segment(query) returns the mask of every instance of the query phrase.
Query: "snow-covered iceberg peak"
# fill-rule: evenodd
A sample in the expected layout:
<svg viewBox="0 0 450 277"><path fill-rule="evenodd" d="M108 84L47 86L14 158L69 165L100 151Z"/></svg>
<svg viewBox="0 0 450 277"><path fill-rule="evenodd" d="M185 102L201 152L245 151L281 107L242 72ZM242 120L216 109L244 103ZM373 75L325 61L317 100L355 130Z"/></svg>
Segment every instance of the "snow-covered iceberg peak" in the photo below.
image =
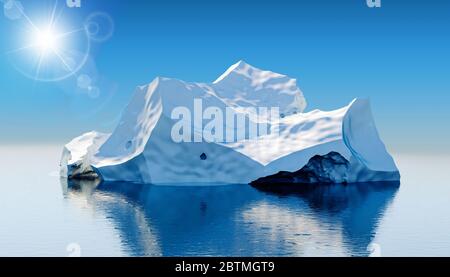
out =
<svg viewBox="0 0 450 277"><path fill-rule="evenodd" d="M284 75L258 69L241 61L231 67L213 83L196 83L167 78L157 78L148 85L138 87L132 99L125 109L117 127L112 134L88 133L73 140L65 146L61 166L61 174L70 178L100 178L105 181L119 181L160 184L250 183L256 180L273 180L280 176L295 182L319 182L325 180L332 182L346 182L399 181L400 175L393 159L387 151L378 134L372 115L369 101L357 98L347 106L333 111L316 110L305 113L306 101L295 80ZM266 109L273 107L277 108L281 114L273 120L272 116L260 117L245 113L246 108ZM210 138L214 132L215 139L205 139L208 134Z"/></svg>
<svg viewBox="0 0 450 277"><path fill-rule="evenodd" d="M237 63L233 65L223 74L219 78L213 82L213 86L220 97L227 100L230 105L241 106L245 106L268 107L273 106L275 102L279 107L281 112L285 115L301 113L305 110L307 103L301 90L298 88L296 79L291 78L287 76L269 71L259 69L248 64L241 60Z"/></svg>

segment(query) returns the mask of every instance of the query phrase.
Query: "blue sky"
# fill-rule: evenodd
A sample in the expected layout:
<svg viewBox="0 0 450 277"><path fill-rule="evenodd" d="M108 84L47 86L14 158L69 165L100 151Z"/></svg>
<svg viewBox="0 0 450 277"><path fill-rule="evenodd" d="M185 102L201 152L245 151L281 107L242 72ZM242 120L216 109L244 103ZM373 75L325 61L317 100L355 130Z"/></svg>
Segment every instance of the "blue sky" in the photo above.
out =
<svg viewBox="0 0 450 277"><path fill-rule="evenodd" d="M84 132L92 130L111 131L137 85L148 83L157 76L174 77L188 81L210 82L215 79L232 64L241 59L257 67L285 74L298 79L298 83L309 103L308 109L334 109L346 105L355 97L367 97L371 99L375 118L382 137L392 151L449 151L450 87L450 1L440 0L384 0L380 9L369 9L363 0L334 1L330 0L295 1L291 0L228 1L198 0L188 1L174 0L156 1L82 0L82 7L71 9L64 7L65 1L59 1L58 7L66 24L80 25L90 14L100 11L109 14L114 23L113 34L109 40L102 42L92 42L89 62L72 77L58 82L40 82L24 76L11 62L7 54L23 34L23 20L12 21L0 15L0 143L63 143ZM50 0L35 1L22 0L25 11L32 21L48 17L54 1ZM92 76L100 93L96 99L77 90L77 79L82 73Z"/></svg>

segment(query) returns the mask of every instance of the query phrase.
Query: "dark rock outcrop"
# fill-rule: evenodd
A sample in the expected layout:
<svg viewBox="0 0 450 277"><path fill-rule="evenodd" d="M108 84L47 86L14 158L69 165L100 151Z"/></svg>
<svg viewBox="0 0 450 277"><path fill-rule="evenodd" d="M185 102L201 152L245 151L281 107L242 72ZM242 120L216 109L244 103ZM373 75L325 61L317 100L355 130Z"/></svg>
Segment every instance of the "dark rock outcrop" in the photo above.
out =
<svg viewBox="0 0 450 277"><path fill-rule="evenodd" d="M310 184L314 183L331 184L347 183L347 175L350 165L350 163L343 156L336 152L331 152L328 154L323 156L317 155L310 159L306 166L295 172L289 172L283 171L276 174L258 179L250 184L255 186L269 184Z"/></svg>
<svg viewBox="0 0 450 277"><path fill-rule="evenodd" d="M98 174L94 169L90 168L86 169L82 169L80 165L72 165L70 168L70 172L68 175L68 179L71 180L95 180L100 179L99 175Z"/></svg>

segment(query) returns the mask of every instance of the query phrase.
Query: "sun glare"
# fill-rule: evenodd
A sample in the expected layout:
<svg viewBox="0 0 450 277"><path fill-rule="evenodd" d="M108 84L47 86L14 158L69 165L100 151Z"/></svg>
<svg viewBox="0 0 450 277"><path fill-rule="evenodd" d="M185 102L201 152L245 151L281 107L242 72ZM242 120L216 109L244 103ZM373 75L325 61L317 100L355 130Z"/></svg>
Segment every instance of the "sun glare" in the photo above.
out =
<svg viewBox="0 0 450 277"><path fill-rule="evenodd" d="M36 30L35 36L34 39L34 45L42 52L40 53L45 53L49 51L57 51L58 49L58 37L56 33L52 30L49 27L48 29L42 30Z"/></svg>
<svg viewBox="0 0 450 277"><path fill-rule="evenodd" d="M78 28L71 28L67 29L68 26L60 22L62 15L62 8L58 10L58 0L54 0L54 5L49 17L37 20L38 24L27 15L24 10L20 10L22 16L26 25L24 40L26 44L7 52L20 66L26 75L37 80L60 80L76 73L87 60L90 44L89 38L87 32L86 27L83 25ZM29 55L21 55L26 52Z"/></svg>

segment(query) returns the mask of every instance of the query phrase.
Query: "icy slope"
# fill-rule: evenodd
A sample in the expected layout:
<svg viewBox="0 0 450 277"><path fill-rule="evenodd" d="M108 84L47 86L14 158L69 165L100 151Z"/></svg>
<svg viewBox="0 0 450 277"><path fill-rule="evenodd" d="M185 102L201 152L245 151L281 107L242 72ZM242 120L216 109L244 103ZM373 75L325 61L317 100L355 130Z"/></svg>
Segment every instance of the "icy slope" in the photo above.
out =
<svg viewBox="0 0 450 277"><path fill-rule="evenodd" d="M302 92L297 86L296 80L280 74L261 70L251 66L242 61L232 66L212 84L212 88L216 91L218 96L222 99L229 105L235 107L247 107L251 106L258 107L271 107L275 104L281 108L281 113L286 115L303 112L307 104Z"/></svg>
<svg viewBox="0 0 450 277"><path fill-rule="evenodd" d="M348 162L347 169L335 178L341 182L395 181L401 179L397 167L378 136L368 101L357 99L342 109L327 112L316 110L305 114L306 101L295 80L283 75L258 69L241 61L228 69L221 77L211 84L190 83L168 78L157 78L149 85L137 88L133 98L125 110L118 126L110 136L93 132L75 139L65 146L62 161L62 173L70 178L92 178L93 174L106 181L122 181L159 184L192 184L249 183L260 178L275 175L280 172L298 172L315 156L325 156L332 152L337 153ZM216 111L233 111L234 115L243 115L248 126L267 127L267 132L259 132L253 137L246 128L243 136L235 135L233 140L205 140L204 126L210 121L201 117L208 109ZM193 140L180 142L174 138L174 127L181 123L173 114L181 106L192 114L193 121L201 121L185 137ZM261 107L277 107L282 118L254 114ZM224 136L243 127L238 124L223 121ZM321 168L318 172L333 171L335 165L326 162L327 168ZM198 108L204 113L198 116Z"/></svg>

